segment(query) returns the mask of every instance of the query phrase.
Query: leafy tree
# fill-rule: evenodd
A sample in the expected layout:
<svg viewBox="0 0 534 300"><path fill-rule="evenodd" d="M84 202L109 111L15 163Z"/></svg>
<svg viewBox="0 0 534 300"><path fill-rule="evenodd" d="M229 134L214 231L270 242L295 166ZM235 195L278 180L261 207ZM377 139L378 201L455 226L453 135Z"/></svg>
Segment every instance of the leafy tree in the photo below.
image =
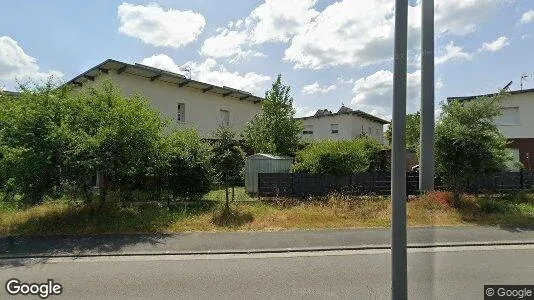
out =
<svg viewBox="0 0 534 300"><path fill-rule="evenodd" d="M420 140L420 111L415 113L406 115L406 148L411 151L415 153L419 154L420 148L419 150ZM392 124L388 126L385 134L388 141L391 146L392 140Z"/></svg>
<svg viewBox="0 0 534 300"><path fill-rule="evenodd" d="M31 90L23 86L21 94L17 97L2 97L0 104L0 151L2 155L0 162L0 175L6 182L10 182L10 186L14 192L23 195L26 202L33 203L40 200L46 195L57 195L61 188L64 172L63 155L67 150L69 141L72 136L70 130L64 123L65 117L68 113L71 104L67 99L67 89L58 89L49 82Z"/></svg>
<svg viewBox="0 0 534 300"><path fill-rule="evenodd" d="M211 149L208 143L202 142L197 132L190 129L184 130L175 130L162 139L160 150L158 152L159 158L154 160L157 162L152 175L156 185L161 185L172 193L172 198L179 197L189 200L195 200L200 198L210 190L213 182L213 171L211 165Z"/></svg>
<svg viewBox="0 0 534 300"><path fill-rule="evenodd" d="M292 105L294 99L289 95L290 87L282 84L281 75L278 75L277 79L273 84L271 89L266 92L265 98L262 104L262 112L254 117L247 125L244 135L247 145L252 148L255 152L262 152L283 155L293 155L297 149L300 141L300 133L302 130L302 123L298 120L294 119L295 112Z"/></svg>
<svg viewBox="0 0 534 300"><path fill-rule="evenodd" d="M244 153L235 138L235 134L229 127L222 127L217 130L215 135L217 139L213 148L213 165L216 172L217 178L220 182L224 184L226 199L225 205L226 209L229 209L229 194L228 190L229 186L233 187L241 175L245 164L244 157Z"/></svg>
<svg viewBox="0 0 534 300"><path fill-rule="evenodd" d="M337 141L329 140L313 143L297 153L296 158L296 162L293 168L293 172L341 175L356 172L376 171L377 169L379 156L383 146L372 138L366 137L360 137L350 141Z"/></svg>
<svg viewBox="0 0 534 300"><path fill-rule="evenodd" d="M493 97L480 97L473 100L463 102L455 101L442 105L443 112L440 119L436 125L435 146L436 170L443 178L445 182L454 191L454 200L458 201L463 186L476 177L493 172L505 170L510 157L506 148L506 138L501 135L494 123L493 119L501 114L499 103L505 94L500 94Z"/></svg>

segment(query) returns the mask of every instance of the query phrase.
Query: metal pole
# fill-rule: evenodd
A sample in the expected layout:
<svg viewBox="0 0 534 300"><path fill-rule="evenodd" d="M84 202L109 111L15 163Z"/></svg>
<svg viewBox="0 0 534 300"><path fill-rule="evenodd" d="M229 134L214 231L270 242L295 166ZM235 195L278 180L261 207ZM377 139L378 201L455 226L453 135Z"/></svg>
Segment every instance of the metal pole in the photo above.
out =
<svg viewBox="0 0 534 300"><path fill-rule="evenodd" d="M420 147L419 190L425 192L430 191L434 189L434 124L435 120L434 115L434 0L422 0L422 7L421 56L422 67L421 68L421 92Z"/></svg>
<svg viewBox="0 0 534 300"><path fill-rule="evenodd" d="M406 191L405 148L406 90L407 56L407 32L408 0L395 0L395 26L394 49L393 105L392 134L391 196L392 202L392 242L391 246L392 280L392 299L407 299L407 265L406 242Z"/></svg>

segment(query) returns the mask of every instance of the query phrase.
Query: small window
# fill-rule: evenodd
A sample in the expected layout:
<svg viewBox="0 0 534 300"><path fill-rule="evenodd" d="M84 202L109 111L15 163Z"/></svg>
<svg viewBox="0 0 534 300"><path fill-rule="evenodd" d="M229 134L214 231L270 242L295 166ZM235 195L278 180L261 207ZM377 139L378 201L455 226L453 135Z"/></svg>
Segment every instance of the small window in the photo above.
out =
<svg viewBox="0 0 534 300"><path fill-rule="evenodd" d="M313 133L313 125L305 125L304 127L303 134L306 135L312 135Z"/></svg>
<svg viewBox="0 0 534 300"><path fill-rule="evenodd" d="M376 134L378 138L380 136L378 127L376 130Z"/></svg>
<svg viewBox="0 0 534 300"><path fill-rule="evenodd" d="M369 134L371 137L372 133L372 127L369 127Z"/></svg>
<svg viewBox="0 0 534 300"><path fill-rule="evenodd" d="M337 124L331 124L331 133L334 134L338 134L339 130L339 125Z"/></svg>
<svg viewBox="0 0 534 300"><path fill-rule="evenodd" d="M361 134L362 134L366 133L364 131L364 127L362 124L361 129Z"/></svg>
<svg viewBox="0 0 534 300"><path fill-rule="evenodd" d="M177 122L181 123L185 122L185 104L183 103L178 103L177 106Z"/></svg>
<svg viewBox="0 0 534 300"><path fill-rule="evenodd" d="M220 121L222 126L229 126L230 122L230 117L229 112L230 111L221 109L220 112Z"/></svg>

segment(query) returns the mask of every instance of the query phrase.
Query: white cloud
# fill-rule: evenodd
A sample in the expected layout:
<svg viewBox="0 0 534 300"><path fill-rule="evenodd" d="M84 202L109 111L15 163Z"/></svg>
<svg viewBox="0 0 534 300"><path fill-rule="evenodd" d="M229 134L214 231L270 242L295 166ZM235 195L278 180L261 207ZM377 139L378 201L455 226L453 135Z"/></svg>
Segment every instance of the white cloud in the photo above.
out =
<svg viewBox="0 0 534 300"><path fill-rule="evenodd" d="M151 4L147 6L139 5L135 5L124 2L118 8L118 16L120 24L119 32L137 38L150 45L175 48L180 48L196 40L198 36L203 30L206 23L204 18L201 14L189 11L172 10L174 9L165 10L155 4Z"/></svg>
<svg viewBox="0 0 534 300"><path fill-rule="evenodd" d="M228 30L225 27L218 35L207 38L202 45L200 52L203 55L216 58L228 58L231 63L251 56L266 56L262 53L249 50L244 50L244 48L248 43L248 34L243 31Z"/></svg>
<svg viewBox="0 0 534 300"><path fill-rule="evenodd" d="M174 60L168 56L164 54L158 54L142 59L141 64L152 67L161 69L179 74L182 73L179 66L175 64Z"/></svg>
<svg viewBox="0 0 534 300"><path fill-rule="evenodd" d="M28 80L43 81L50 79L60 79L64 76L62 72L55 70L50 70L46 72L41 71L39 66L38 66L36 58L27 55L15 40L7 36L0 36L0 84L6 84L10 86L10 88L15 86L17 81L23 83Z"/></svg>
<svg viewBox="0 0 534 300"><path fill-rule="evenodd" d="M456 61L458 62L470 60L473 58L473 55L469 53L463 51L463 47L454 45L454 41L453 43L452 41L446 45L444 49L444 53L440 56L436 57L435 61L436 65L442 64L444 63Z"/></svg>
<svg viewBox="0 0 534 300"><path fill-rule="evenodd" d="M333 84L328 86L321 87L318 82L315 82L315 83L308 85L303 86L301 91L303 94L310 95L318 93L323 93L323 94L334 90L337 89L337 86Z"/></svg>
<svg viewBox="0 0 534 300"><path fill-rule="evenodd" d="M534 21L534 10L530 10L523 13L521 18L518 23L520 25L529 23L533 21Z"/></svg>
<svg viewBox="0 0 534 300"><path fill-rule="evenodd" d="M204 42L201 48L201 54L205 56L216 58L226 58L230 62L235 62L241 59L253 56L257 57L266 56L262 53L254 50L250 48L268 42L287 42L292 36L298 32L312 20L319 13L312 8L318 0L264 0L266 1L254 9L249 16L244 19L229 23L227 28L220 28L216 30L217 35L207 38Z"/></svg>
<svg viewBox="0 0 534 300"><path fill-rule="evenodd" d="M494 52L498 51L507 46L511 44L506 36L502 36L491 42L484 42L480 48L479 47L479 51Z"/></svg>
<svg viewBox="0 0 534 300"><path fill-rule="evenodd" d="M352 91L355 95L351 102L352 107L365 111L383 118L387 120L391 119L391 109L393 93L393 73L388 70L380 70L370 75L356 80ZM407 73L407 112L415 112L419 106L421 73L419 69L411 73Z"/></svg>
<svg viewBox="0 0 534 300"><path fill-rule="evenodd" d="M295 107L295 117L305 117L312 116L315 114L316 110L311 109L308 107Z"/></svg>
<svg viewBox="0 0 534 300"><path fill-rule="evenodd" d="M265 2L254 9L250 15L250 17L255 25L251 32L251 40L255 43L260 43L276 41L287 42L293 35L297 33L320 13L312 9L318 0L265 0Z"/></svg>
<svg viewBox="0 0 534 300"><path fill-rule="evenodd" d="M232 72L226 69L223 65L219 65L216 60L209 58L202 63L192 62L187 62L181 66L191 68L191 74L193 79L220 86L226 86L237 89L254 93L257 95L262 95L265 90L267 82L272 78L268 76L252 72L241 74L238 72ZM173 59L163 54L159 54L143 59L142 64L178 73L181 67L175 63Z"/></svg>
<svg viewBox="0 0 534 300"><path fill-rule="evenodd" d="M513 1L514 0L436 0L435 5L435 20L437 33L441 34L464 35L475 32L480 24L491 19L502 6Z"/></svg>
<svg viewBox="0 0 534 300"><path fill-rule="evenodd" d="M328 6L313 20L303 29L293 37L290 46L286 49L284 59L294 64L295 68L303 68L318 69L330 66L364 66L384 62L392 59L394 14L394 0L361 1L349 0L341 0ZM436 0L436 31L440 36L447 35L463 35L474 32L479 24L490 19L507 0ZM417 1L414 5L409 7L409 49L416 49L419 44L421 11L421 1Z"/></svg>

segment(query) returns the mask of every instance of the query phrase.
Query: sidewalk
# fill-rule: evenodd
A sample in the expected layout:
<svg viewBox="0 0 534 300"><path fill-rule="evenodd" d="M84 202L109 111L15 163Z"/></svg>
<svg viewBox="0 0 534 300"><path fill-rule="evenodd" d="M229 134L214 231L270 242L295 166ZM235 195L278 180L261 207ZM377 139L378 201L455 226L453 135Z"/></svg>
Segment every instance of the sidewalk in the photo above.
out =
<svg viewBox="0 0 534 300"><path fill-rule="evenodd" d="M243 232L199 233L135 235L69 236L35 237L0 237L0 258L31 257L92 256L115 255L211 254L216 253L252 253L327 250L372 249L388 249L390 242L390 229L345 229L340 230L291 231L275 232ZM472 245L534 244L534 230L506 229L487 227L465 226L467 227L429 227L408 229L408 247L424 247Z"/></svg>

